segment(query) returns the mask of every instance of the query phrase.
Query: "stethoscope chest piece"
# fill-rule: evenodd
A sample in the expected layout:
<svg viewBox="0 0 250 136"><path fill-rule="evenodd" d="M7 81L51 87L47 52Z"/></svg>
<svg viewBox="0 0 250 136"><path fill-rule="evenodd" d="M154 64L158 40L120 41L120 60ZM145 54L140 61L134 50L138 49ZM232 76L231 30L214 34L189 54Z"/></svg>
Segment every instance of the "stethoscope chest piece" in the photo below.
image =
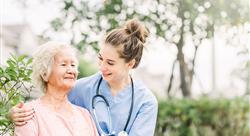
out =
<svg viewBox="0 0 250 136"><path fill-rule="evenodd" d="M118 136L128 136L127 132L123 131L122 131L118 133Z"/></svg>

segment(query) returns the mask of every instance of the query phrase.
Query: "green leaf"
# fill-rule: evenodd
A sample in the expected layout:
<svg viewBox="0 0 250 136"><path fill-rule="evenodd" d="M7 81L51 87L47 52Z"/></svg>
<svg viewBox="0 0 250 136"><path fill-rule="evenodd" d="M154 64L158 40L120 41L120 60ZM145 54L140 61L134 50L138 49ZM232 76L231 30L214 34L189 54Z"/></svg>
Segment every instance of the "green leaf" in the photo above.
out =
<svg viewBox="0 0 250 136"><path fill-rule="evenodd" d="M8 62L7 63L10 68L14 68L16 63L16 62L10 59L6 61Z"/></svg>
<svg viewBox="0 0 250 136"><path fill-rule="evenodd" d="M26 65L27 65L31 64L33 59L31 58L29 58Z"/></svg>
<svg viewBox="0 0 250 136"><path fill-rule="evenodd" d="M0 75L2 75L4 72L3 68L1 66L0 68ZM2 76L0 76L0 77L1 77Z"/></svg>
<svg viewBox="0 0 250 136"><path fill-rule="evenodd" d="M27 55L20 55L18 58L18 62L20 62L24 60L25 57L26 59Z"/></svg>

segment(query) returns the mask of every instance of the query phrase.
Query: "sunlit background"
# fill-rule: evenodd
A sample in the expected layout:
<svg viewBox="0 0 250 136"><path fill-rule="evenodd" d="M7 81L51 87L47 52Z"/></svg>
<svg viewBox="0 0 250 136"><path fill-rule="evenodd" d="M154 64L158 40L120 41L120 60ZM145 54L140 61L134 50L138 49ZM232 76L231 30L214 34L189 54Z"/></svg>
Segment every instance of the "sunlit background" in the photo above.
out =
<svg viewBox="0 0 250 136"><path fill-rule="evenodd" d="M71 1L49 0L23 0L21 1L9 0L7 1L2 1L1 15L2 19L1 34L1 62L2 66L11 53L18 54L27 54L31 55L36 46L43 43L49 39L61 41L74 44L79 48L81 54L86 56L78 59L87 61L95 62L95 52L90 51L92 46L98 47L103 37L104 33L112 27L122 25L128 18L137 17L149 28L151 35L148 41L147 48L144 53L142 64L133 74L144 81L159 97L170 95L178 96L182 95L180 78L190 78L187 73L185 77L180 77L179 59L177 57L179 49L176 47L180 42L180 35L183 35L185 43L182 45L183 59L185 62L186 72L188 73L193 70L192 82L187 84L187 90L191 90L193 96L207 95L232 97L246 94L249 90L249 67L246 66L249 59L250 32L249 15L249 1L245 0L237 1L204 1L200 0L183 2L184 6L176 0L160 0L159 2L150 0L126 1L121 6L118 0L114 0L113 13L107 9L103 13L95 14L101 10L105 4L104 0L86 1L72 1L72 5L70 5ZM168 90L171 75L173 75L172 85L170 90ZM70 2L68 3L69 9L62 11L65 7L64 2ZM187 11L182 11L184 16L181 17L178 12L181 8ZM180 31L183 23L183 30ZM175 62L176 58L179 61Z"/></svg>
<svg viewBox="0 0 250 136"><path fill-rule="evenodd" d="M140 66L131 73L135 78L141 80L152 90L159 100L164 100L170 98L199 98L205 96L212 98L224 98L246 97L249 101L250 86L250 0L105 0L8 0L3 0L1 3L1 52L0 56L1 66L5 66L7 60L11 54L19 55L24 54L31 56L36 47L49 40L63 41L76 47L79 52L80 68L79 66L80 74L79 78L93 74L98 70L96 53L97 53L103 37L106 32L123 24L127 20L133 18L137 18L146 25L150 32L150 35ZM40 96L36 92L35 97Z"/></svg>

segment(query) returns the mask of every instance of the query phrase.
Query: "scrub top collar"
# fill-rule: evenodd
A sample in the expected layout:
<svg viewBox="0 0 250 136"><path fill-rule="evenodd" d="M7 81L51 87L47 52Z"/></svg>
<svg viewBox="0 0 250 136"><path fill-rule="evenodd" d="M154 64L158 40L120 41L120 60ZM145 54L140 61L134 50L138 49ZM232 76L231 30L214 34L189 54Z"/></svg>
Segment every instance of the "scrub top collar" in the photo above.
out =
<svg viewBox="0 0 250 136"><path fill-rule="evenodd" d="M131 97L132 91L132 87L131 83L127 85L120 91L114 96L112 96L110 88L107 81L103 79L100 86L100 94L104 95L107 99L112 101L112 104L115 100L115 102L119 102L123 100L126 97ZM101 78L101 74L100 77L98 78ZM135 82L134 85L135 87Z"/></svg>

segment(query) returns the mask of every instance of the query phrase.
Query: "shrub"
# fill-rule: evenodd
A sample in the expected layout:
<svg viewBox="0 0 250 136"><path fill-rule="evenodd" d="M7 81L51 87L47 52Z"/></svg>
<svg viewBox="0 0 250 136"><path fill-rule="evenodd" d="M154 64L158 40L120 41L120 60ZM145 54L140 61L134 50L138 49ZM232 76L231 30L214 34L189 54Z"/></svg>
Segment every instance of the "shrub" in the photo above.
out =
<svg viewBox="0 0 250 136"><path fill-rule="evenodd" d="M250 136L250 111L249 100L242 98L227 99L225 98L213 99L205 98L201 98L197 100L187 99L172 99L164 101L159 101L159 110L157 124L156 132L155 136L161 136L165 135L172 136Z"/></svg>
<svg viewBox="0 0 250 136"><path fill-rule="evenodd" d="M17 57L13 56L7 60L7 66L5 67L0 66L0 116L0 135L3 135L8 132L12 132L13 128L13 126L11 122L7 117L9 109L21 101L24 101L25 97L24 98L25 94L29 94L30 90L31 92L32 86L28 83L30 83L30 76L32 72L30 64L33 60L24 55Z"/></svg>

